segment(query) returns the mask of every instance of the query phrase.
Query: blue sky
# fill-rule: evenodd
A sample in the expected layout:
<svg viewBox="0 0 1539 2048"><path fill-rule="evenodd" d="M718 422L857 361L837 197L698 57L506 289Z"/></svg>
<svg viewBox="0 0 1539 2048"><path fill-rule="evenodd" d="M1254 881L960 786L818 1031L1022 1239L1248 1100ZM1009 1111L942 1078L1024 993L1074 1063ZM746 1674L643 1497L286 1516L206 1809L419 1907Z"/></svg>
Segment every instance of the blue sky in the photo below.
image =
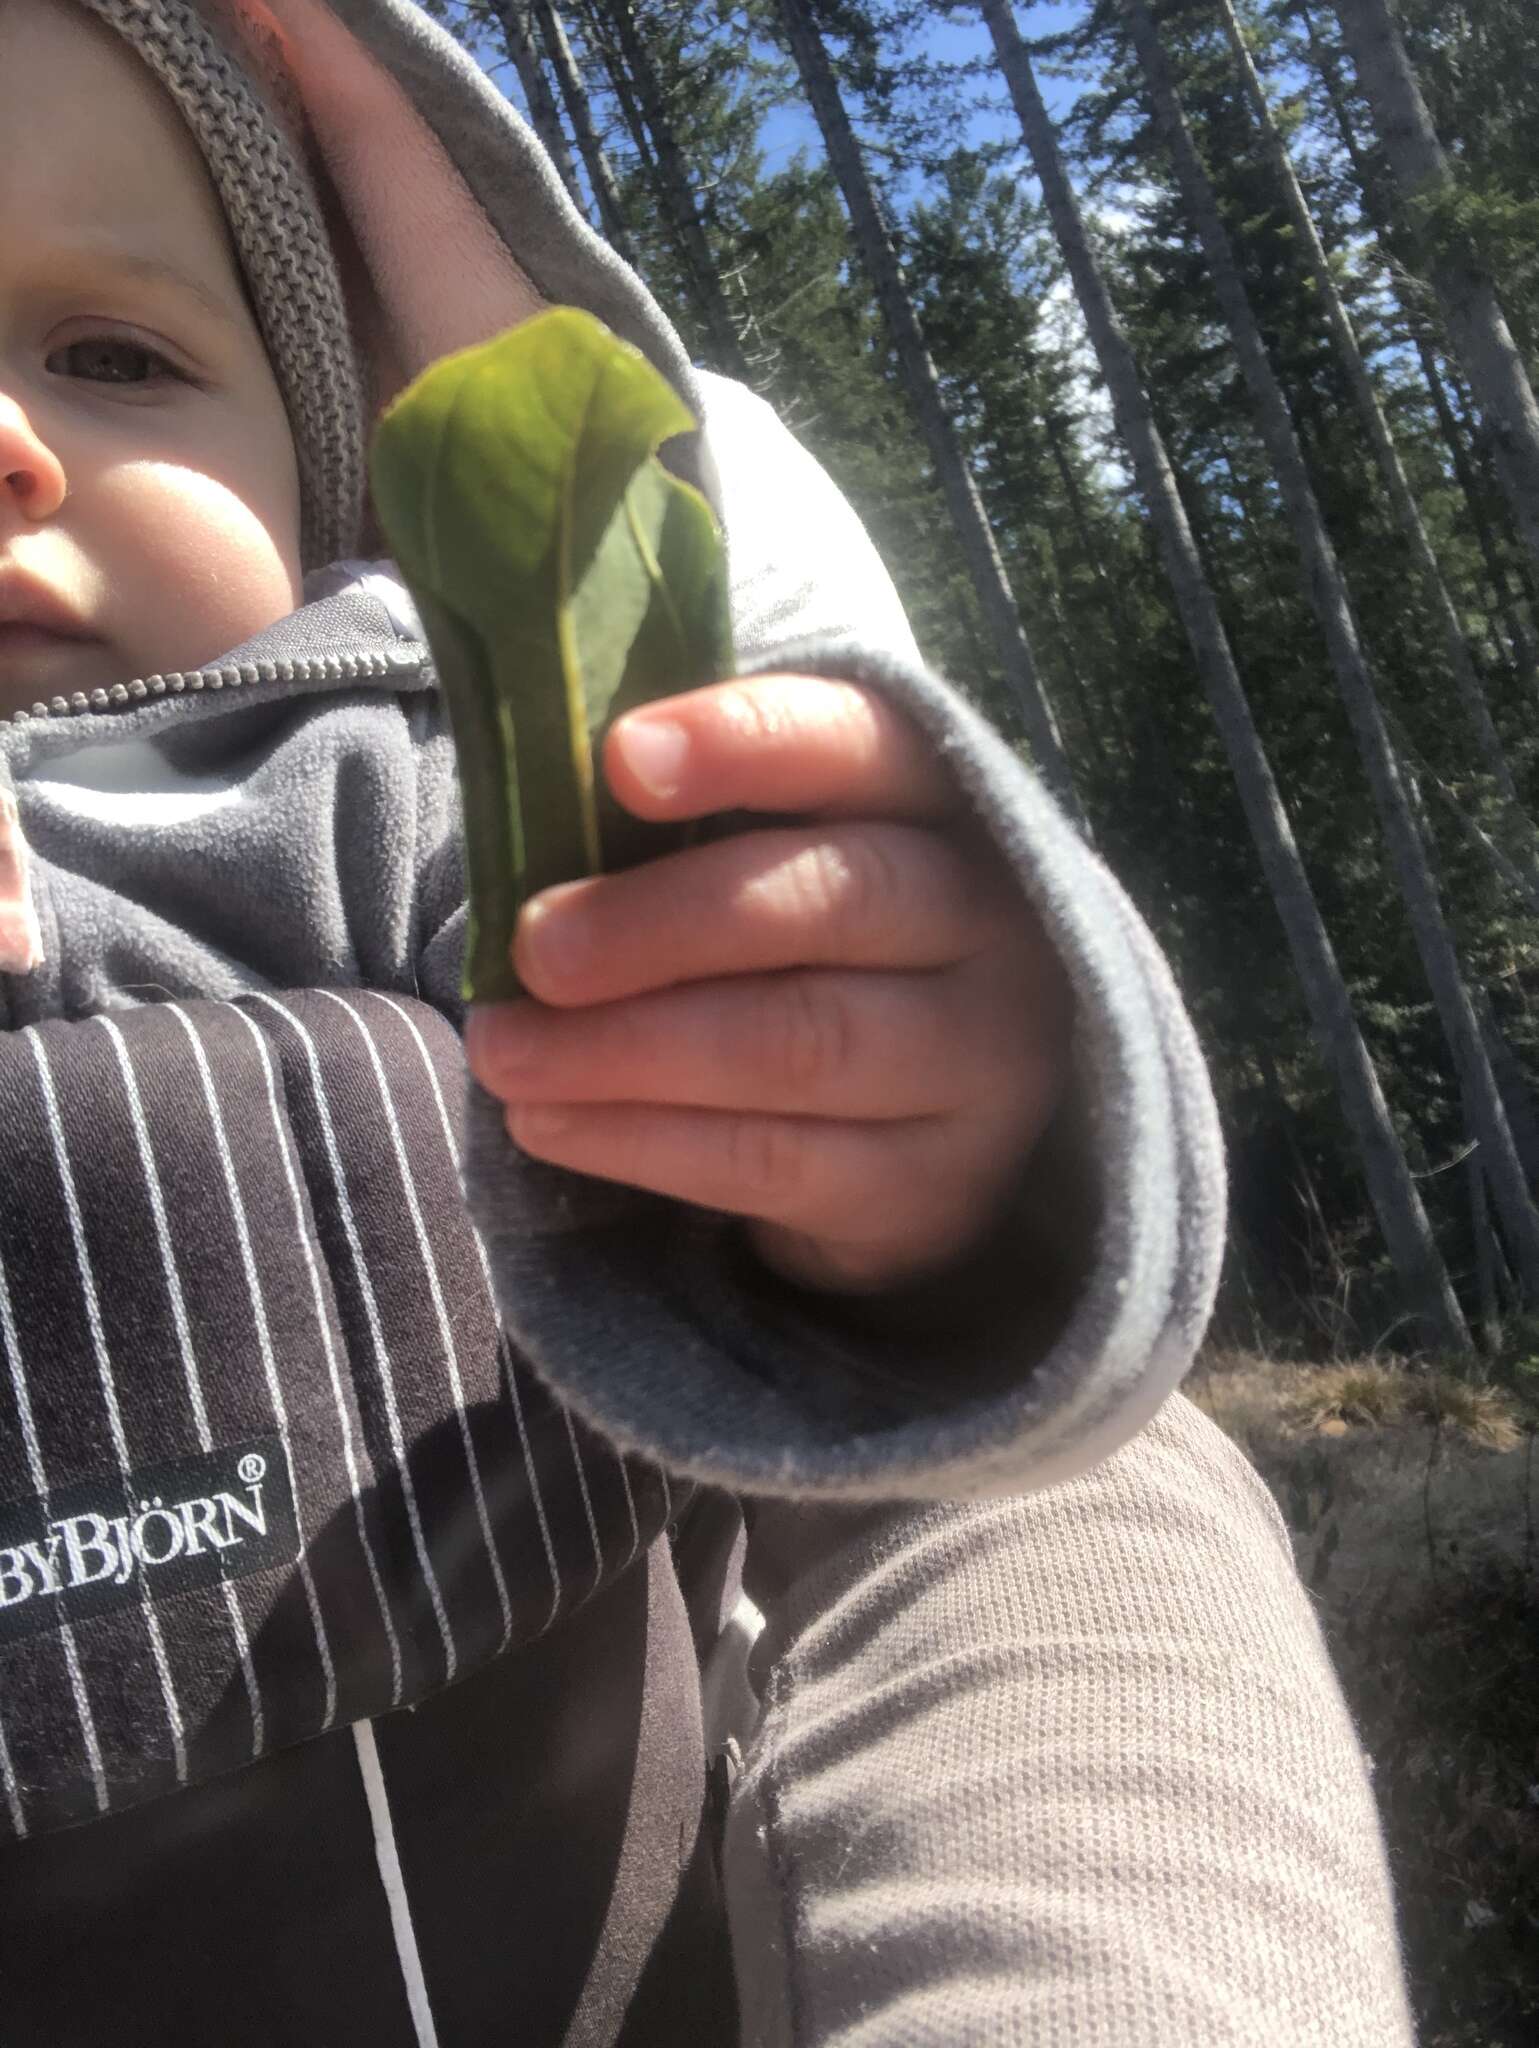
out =
<svg viewBox="0 0 1539 2048"><path fill-rule="evenodd" d="M945 61L962 62L991 53L991 38L981 21L969 13L950 20L938 11L916 46L920 52ZM799 105L777 109L766 121L762 137L768 170L779 169L801 148L816 157L822 150L811 110ZM1084 15L1080 0L1046 0L1046 4L1017 6L1017 17L1024 34L1034 38L1056 33ZM1016 133L1013 115L976 115L964 140L974 142ZM497 50L489 46L477 54L503 90L521 104L512 68ZM1075 97L1072 83L1040 75L1038 80L1051 113L1061 118Z"/></svg>
<svg viewBox="0 0 1539 2048"><path fill-rule="evenodd" d="M938 14L917 44L917 51L940 60L960 63L992 54L992 42L986 27L974 14L947 20ZM791 156L798 144L817 154L821 148L810 109L786 109L778 112L765 127L766 156L771 169ZM1017 7L1016 16L1024 35L1033 38L1054 34L1083 17L1084 7L1061 0L1051 0L1051 4ZM976 143L1016 132L1013 117L977 115L963 141ZM1074 90L1070 82L1047 78L1039 71L1038 80L1051 114L1059 118L1073 102Z"/></svg>

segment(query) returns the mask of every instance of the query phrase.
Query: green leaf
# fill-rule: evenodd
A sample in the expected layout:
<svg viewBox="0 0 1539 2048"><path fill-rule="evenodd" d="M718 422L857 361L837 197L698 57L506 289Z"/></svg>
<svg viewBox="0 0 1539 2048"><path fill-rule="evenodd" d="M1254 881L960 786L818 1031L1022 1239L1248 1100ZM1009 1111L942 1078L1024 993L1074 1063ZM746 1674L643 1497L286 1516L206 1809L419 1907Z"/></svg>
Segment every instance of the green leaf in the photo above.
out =
<svg viewBox="0 0 1539 2048"><path fill-rule="evenodd" d="M688 829L648 825L624 812L604 788L596 759L609 724L624 711L729 674L731 645L724 551L707 502L657 460L663 442L696 426L682 400L643 356L584 312L561 307L430 367L385 412L372 442L373 500L389 546L421 613L450 713L464 803L471 908L464 989L469 1000L497 1000L519 993L509 951L518 911L525 899L558 882L647 858L683 843Z"/></svg>

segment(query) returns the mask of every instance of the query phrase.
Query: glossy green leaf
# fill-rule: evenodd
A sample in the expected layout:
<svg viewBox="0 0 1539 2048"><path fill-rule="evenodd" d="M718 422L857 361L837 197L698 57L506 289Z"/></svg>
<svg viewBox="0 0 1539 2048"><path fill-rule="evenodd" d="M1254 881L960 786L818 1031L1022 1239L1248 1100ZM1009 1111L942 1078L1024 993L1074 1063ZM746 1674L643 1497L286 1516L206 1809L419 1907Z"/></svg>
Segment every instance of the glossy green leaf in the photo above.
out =
<svg viewBox="0 0 1539 2048"><path fill-rule="evenodd" d="M626 709L725 676L732 661L724 552L707 502L658 461L661 444L696 425L680 398L643 356L584 312L561 307L432 366L383 414L371 452L372 495L386 538L422 616L451 716L463 795L471 896L464 993L471 999L500 999L518 992L509 950L520 904L550 884L628 864L682 843L681 828L645 825L620 809L603 786L597 757L607 726Z"/></svg>

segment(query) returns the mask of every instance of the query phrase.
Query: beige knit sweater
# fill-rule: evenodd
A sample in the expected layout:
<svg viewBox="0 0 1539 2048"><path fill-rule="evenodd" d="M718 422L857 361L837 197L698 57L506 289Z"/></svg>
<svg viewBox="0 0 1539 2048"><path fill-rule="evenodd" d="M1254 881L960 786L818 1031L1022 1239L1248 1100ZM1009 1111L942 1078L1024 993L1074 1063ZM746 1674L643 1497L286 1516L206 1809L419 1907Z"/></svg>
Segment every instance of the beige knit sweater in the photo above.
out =
<svg viewBox="0 0 1539 2048"><path fill-rule="evenodd" d="M1189 1402L1176 1396L1135 1440L1091 1473L1032 1497L962 1506L817 1512L828 1534L817 1566L785 1586L773 1639L761 1640L756 1662L779 1667L733 1803L727 1845L745 2045L834 2048L1218 2048L1400 2048L1412 2039L1384 1852L1363 1758L1276 1506L1247 1462ZM808 1508L763 1509L754 1545L772 1558L778 1517L805 1560Z"/></svg>

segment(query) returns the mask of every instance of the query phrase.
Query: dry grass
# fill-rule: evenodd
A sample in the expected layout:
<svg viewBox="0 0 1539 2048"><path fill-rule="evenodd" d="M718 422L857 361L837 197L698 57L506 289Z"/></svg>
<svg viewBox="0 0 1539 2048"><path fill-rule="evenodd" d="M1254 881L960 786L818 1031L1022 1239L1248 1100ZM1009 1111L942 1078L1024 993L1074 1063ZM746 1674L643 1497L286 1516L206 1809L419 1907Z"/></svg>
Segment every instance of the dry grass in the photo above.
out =
<svg viewBox="0 0 1539 2048"><path fill-rule="evenodd" d="M1218 1353L1204 1359L1186 1390L1223 1428L1247 1442L1252 1438L1285 1440L1312 1433L1334 1435L1355 1429L1382 1429L1413 1422L1437 1424L1468 1444L1499 1451L1513 1450L1522 1440L1521 1416L1513 1396L1502 1388L1475 1383L1463 1374L1371 1359L1320 1366L1273 1362L1241 1354Z"/></svg>
<svg viewBox="0 0 1539 2048"><path fill-rule="evenodd" d="M1314 1367L1218 1352L1205 1359L1186 1390L1248 1453L1282 1506L1374 1772L1396 1883L1422 2048L1531 2048L1539 2039L1539 1581L1534 1415L1509 1393L1450 1371L1371 1359Z"/></svg>
<svg viewBox="0 0 1539 2048"><path fill-rule="evenodd" d="M1531 1458L1521 1410L1512 1395L1441 1370L1413 1369L1373 1360L1313 1367L1224 1353L1204 1361L1187 1386L1188 1394L1242 1447L1272 1487L1294 1534L1302 1571L1313 1590L1344 1600L1418 1585L1456 1559L1523 1567L1532 1552Z"/></svg>

